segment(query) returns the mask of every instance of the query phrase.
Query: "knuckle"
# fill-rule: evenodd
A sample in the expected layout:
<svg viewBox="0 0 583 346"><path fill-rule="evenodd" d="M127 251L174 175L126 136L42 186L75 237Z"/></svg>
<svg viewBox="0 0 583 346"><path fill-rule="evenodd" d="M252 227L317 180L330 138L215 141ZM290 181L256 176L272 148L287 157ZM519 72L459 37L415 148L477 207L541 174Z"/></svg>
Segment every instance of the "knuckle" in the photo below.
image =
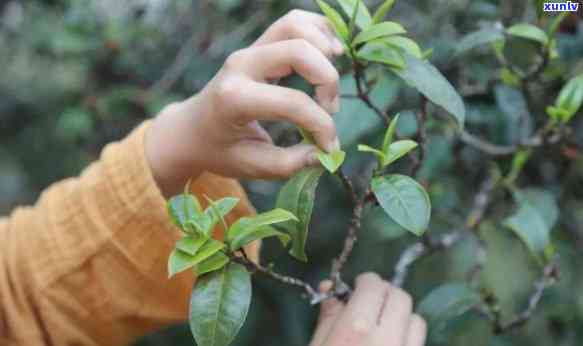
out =
<svg viewBox="0 0 583 346"><path fill-rule="evenodd" d="M339 72L334 68L332 68L328 70L325 76L326 81L325 79L324 83L327 84L333 85L337 86L339 82L340 76Z"/></svg>
<svg viewBox="0 0 583 346"><path fill-rule="evenodd" d="M287 17L291 19L296 19L296 20L303 16L305 12L303 10L297 9L292 9L287 13Z"/></svg>
<svg viewBox="0 0 583 346"><path fill-rule="evenodd" d="M281 178L285 178L291 176L294 172L295 174L296 168L297 166L295 161L290 158L286 155L283 155L280 159L278 163L279 164L274 165L275 171L272 172L276 177Z"/></svg>
<svg viewBox="0 0 583 346"><path fill-rule="evenodd" d="M248 53L248 49L242 49L236 51L229 55L225 61L224 66L224 68L229 69L227 70L236 69L241 66L244 60Z"/></svg>
<svg viewBox="0 0 583 346"><path fill-rule="evenodd" d="M308 104L312 102L311 98L304 92L293 89L291 89L288 95L286 95L288 103L291 109L289 110L292 112L300 112L306 108Z"/></svg>
<svg viewBox="0 0 583 346"><path fill-rule="evenodd" d="M291 27L297 27L299 24L305 13L304 11L297 9L292 9L282 18L284 23L286 27L290 28Z"/></svg>
<svg viewBox="0 0 583 346"><path fill-rule="evenodd" d="M291 48L291 52L296 56L300 57L304 55L306 51L314 49L314 48L306 39L302 38L298 38L290 40Z"/></svg>
<svg viewBox="0 0 583 346"><path fill-rule="evenodd" d="M233 78L225 78L219 82L216 88L216 94L219 99L223 101L230 101L239 97L241 90L239 83Z"/></svg>

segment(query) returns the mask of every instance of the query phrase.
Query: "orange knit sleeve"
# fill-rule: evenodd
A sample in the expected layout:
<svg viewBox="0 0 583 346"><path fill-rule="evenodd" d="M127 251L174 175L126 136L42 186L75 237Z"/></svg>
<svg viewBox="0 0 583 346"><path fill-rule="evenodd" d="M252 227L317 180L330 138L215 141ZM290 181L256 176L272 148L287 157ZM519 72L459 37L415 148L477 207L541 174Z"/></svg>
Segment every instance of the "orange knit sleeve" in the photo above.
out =
<svg viewBox="0 0 583 346"><path fill-rule="evenodd" d="M172 279L167 279L167 259L179 232L168 220L164 200L153 179L144 152L144 134L149 124L145 123L124 140L107 146L104 150L100 160L87 168L80 177L66 180L53 185L44 192L35 206L16 209L8 219L0 220L0 345L126 345L139 336L187 318L188 301L194 278L191 273L183 273ZM228 223L254 212L242 188L236 181L205 173L191 185L193 192L202 197L203 193L214 199L227 196L237 197L242 200L228 218ZM259 243L255 243L246 250L257 260Z"/></svg>

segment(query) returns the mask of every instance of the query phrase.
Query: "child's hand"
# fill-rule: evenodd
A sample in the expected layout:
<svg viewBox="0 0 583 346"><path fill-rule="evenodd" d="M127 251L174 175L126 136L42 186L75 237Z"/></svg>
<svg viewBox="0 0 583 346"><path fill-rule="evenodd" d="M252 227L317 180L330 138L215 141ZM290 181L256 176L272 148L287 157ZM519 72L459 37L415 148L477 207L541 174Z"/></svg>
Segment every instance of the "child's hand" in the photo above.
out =
<svg viewBox="0 0 583 346"><path fill-rule="evenodd" d="M359 276L356 281L356 288L349 301L346 305L334 299L323 302L317 328L310 346L424 346L426 336L426 323L420 316L413 314L411 297L406 292L383 281L375 274L367 273ZM323 282L321 289L326 292L329 288L330 282Z"/></svg>
<svg viewBox="0 0 583 346"><path fill-rule="evenodd" d="M339 146L334 124L330 115L339 109L338 83L339 75L329 59L343 53L343 47L324 16L296 10L277 21L250 47L235 52L228 58L220 71L199 94L183 102L169 106L157 117L146 138L146 153L156 179L165 194L170 195L179 191L187 179L207 171L234 178L280 178L287 177L308 165L317 164L316 149L313 145L300 144L287 149L274 146L269 136L257 120L288 121L311 132L320 148L331 152ZM296 72L316 87L316 101L301 91L275 85L269 83Z"/></svg>

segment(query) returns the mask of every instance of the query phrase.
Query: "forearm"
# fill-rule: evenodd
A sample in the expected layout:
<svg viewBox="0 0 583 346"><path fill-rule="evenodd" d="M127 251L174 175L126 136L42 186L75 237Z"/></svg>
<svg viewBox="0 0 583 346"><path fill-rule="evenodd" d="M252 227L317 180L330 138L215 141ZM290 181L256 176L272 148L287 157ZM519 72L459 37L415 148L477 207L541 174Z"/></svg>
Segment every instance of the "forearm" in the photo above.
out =
<svg viewBox="0 0 583 346"><path fill-rule="evenodd" d="M178 235L166 216L165 201L157 186L144 152L144 137L147 127L141 127L125 140L107 147L100 161L90 166L81 177L60 182L47 190L34 208L22 208L15 211L0 235L2 241L0 293L9 335L23 344L48 344L119 345L126 344L136 337L166 325L186 318L189 294L194 279L190 273L168 281L166 269L167 258ZM217 198L229 195L241 198L241 205L228 217L231 221L252 211L240 186L234 181L203 173L193 184L193 193Z"/></svg>

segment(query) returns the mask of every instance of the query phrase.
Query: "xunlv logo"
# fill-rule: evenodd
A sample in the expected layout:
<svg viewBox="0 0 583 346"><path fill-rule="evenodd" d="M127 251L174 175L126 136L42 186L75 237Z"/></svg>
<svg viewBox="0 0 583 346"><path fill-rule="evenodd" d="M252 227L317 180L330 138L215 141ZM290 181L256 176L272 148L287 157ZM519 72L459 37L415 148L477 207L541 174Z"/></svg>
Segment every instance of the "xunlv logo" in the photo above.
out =
<svg viewBox="0 0 583 346"><path fill-rule="evenodd" d="M544 3L544 11L547 12L577 12L580 4L574 2L569 1L565 2L548 2Z"/></svg>

